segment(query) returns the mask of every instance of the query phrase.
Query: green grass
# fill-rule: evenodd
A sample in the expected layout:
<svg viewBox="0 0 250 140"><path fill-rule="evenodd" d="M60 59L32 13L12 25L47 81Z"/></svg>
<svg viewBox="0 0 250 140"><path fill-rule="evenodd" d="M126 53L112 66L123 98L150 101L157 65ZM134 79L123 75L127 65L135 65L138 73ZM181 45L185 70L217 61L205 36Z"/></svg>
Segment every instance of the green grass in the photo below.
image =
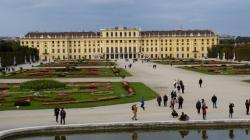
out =
<svg viewBox="0 0 250 140"><path fill-rule="evenodd" d="M34 75L30 75L30 74L38 72L39 72L44 69L42 68L40 69L34 69L22 71L19 71L14 74L2 75L0 75L0 78L7 79L28 79L45 78L87 78L104 77L119 77L119 75L112 73L114 72L110 69L112 68L95 68L99 71L95 72L89 72L85 69L83 69L79 71L60 71L48 72L48 74L42 74L38 76ZM132 75L125 70L121 68L120 69L120 74L123 75L127 76L131 76ZM89 73L96 73L96 75L92 75ZM63 76L60 75L64 74L63 75Z"/></svg>
<svg viewBox="0 0 250 140"><path fill-rule="evenodd" d="M197 69L190 67L185 66L181 67L177 67L185 70L187 70L197 72L206 74L215 75L215 73L207 71L207 69L203 68L205 69L200 68L202 69Z"/></svg>
<svg viewBox="0 0 250 140"><path fill-rule="evenodd" d="M246 80L242 81L245 82L250 83L250 80Z"/></svg>
<svg viewBox="0 0 250 140"><path fill-rule="evenodd" d="M100 101L88 103L74 103L70 104L54 105L43 105L42 102L36 101L31 101L31 106L21 107L18 109L21 110L44 109L50 109L55 107L55 106L67 108L81 108L92 107L103 106L119 104L130 103L135 102L139 102L142 96L144 96L145 100L150 100L155 98L157 94L151 89L142 83L136 82L129 83L132 88L134 89L136 94L130 97L124 97L124 94L128 93L127 92L123 87L121 82L113 82L112 85L112 93L107 93L102 87L98 87L97 91L103 91L104 93L105 94L91 95L93 94L81 93L82 94L76 93L70 93L70 94L66 96L69 97L73 98L77 100L86 100L99 98L111 96L119 96L123 98L121 98L108 101ZM9 89L9 92L11 92L11 96L4 98L9 102L2 103L0 106L0 110L17 110L15 106L14 105L14 101L17 97L28 96L33 94L33 92L26 90L21 89L18 86L14 86ZM50 91L40 91L41 95L47 96L51 98L59 97L58 92L59 90ZM61 90L68 91L79 91L80 87L81 86L70 86Z"/></svg>
<svg viewBox="0 0 250 140"><path fill-rule="evenodd" d="M194 61L190 60L181 60L183 61L177 60L165 60L161 61L153 61L154 63L166 65L170 65L172 62L172 65L194 65L209 64L234 64L231 62L227 62L215 61L203 60L205 61L197 60L192 60Z"/></svg>
<svg viewBox="0 0 250 140"><path fill-rule="evenodd" d="M61 62L52 64L52 63L45 64L41 64L36 67L60 67L75 66L114 66L118 65L114 62L97 61L95 62L91 61L81 62L74 61L76 62Z"/></svg>
<svg viewBox="0 0 250 140"><path fill-rule="evenodd" d="M184 67L177 67L179 68L191 71L202 73L212 75L242 75L235 72L237 72L237 69L231 68L227 68L220 71L222 72L217 73L219 72L214 72L210 71L205 67L197 67L195 68L191 66L192 67L186 66L182 66Z"/></svg>

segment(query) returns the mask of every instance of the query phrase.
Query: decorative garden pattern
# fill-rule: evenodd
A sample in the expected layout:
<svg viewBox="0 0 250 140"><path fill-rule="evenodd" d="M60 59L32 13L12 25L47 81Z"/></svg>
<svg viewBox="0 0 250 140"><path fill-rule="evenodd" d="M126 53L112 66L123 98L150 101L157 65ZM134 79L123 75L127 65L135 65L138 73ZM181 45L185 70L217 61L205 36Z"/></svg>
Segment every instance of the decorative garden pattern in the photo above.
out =
<svg viewBox="0 0 250 140"><path fill-rule="evenodd" d="M33 109L54 108L55 106L69 108L84 107L88 107L108 105L134 102L139 101L142 96L147 100L155 98L156 93L146 86L144 84L135 82L129 83L125 81L121 82L96 82L82 83L78 82L70 83L62 83L57 81L51 80L33 80L35 81L30 81L19 84L1 84L0 89L0 110L28 109Z"/></svg>
<svg viewBox="0 0 250 140"><path fill-rule="evenodd" d="M189 66L179 67L187 70L188 70L204 73L209 74L213 74L230 75L249 75L250 73L250 66L248 65L229 65L231 66L223 65L216 65L212 66Z"/></svg>
<svg viewBox="0 0 250 140"><path fill-rule="evenodd" d="M58 68L44 68L23 70L23 69L16 72L12 72L7 74L0 75L0 78L14 79L14 78L18 79L23 78L73 78L92 77L113 77L122 76L120 77L126 76L130 76L130 74L124 70L120 68L116 68L115 66L111 68L78 68L74 67Z"/></svg>

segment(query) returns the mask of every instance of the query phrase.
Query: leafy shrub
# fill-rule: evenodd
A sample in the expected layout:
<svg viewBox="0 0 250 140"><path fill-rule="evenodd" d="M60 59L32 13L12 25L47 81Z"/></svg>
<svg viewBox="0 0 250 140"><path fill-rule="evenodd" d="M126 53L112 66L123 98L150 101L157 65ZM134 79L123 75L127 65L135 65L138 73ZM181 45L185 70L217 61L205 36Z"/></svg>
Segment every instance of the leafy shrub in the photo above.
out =
<svg viewBox="0 0 250 140"><path fill-rule="evenodd" d="M17 106L30 106L31 104L32 103L28 100L18 100L20 101L16 101L14 105Z"/></svg>
<svg viewBox="0 0 250 140"><path fill-rule="evenodd" d="M39 90L53 89L64 88L65 88L66 84L64 83L59 82L54 80L31 80L33 81L28 81L21 84L20 83L20 88L23 89Z"/></svg>

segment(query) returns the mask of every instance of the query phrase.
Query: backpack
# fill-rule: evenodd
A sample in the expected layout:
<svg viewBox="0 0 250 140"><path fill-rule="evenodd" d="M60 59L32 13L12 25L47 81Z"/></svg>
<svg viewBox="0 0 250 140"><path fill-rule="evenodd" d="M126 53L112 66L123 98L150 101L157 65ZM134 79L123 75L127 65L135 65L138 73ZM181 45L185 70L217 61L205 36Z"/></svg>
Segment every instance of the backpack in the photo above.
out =
<svg viewBox="0 0 250 140"><path fill-rule="evenodd" d="M134 108L134 105L132 105L131 109L133 112Z"/></svg>

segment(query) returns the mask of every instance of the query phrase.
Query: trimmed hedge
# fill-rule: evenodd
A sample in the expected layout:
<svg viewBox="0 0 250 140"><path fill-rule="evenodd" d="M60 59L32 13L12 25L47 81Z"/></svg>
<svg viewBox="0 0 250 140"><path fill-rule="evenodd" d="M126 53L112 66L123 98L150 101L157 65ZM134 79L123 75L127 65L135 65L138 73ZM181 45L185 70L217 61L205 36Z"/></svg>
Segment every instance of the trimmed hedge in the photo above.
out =
<svg viewBox="0 0 250 140"><path fill-rule="evenodd" d="M31 80L33 81L28 81L21 84L20 83L20 88L23 89L38 90L56 89L61 88L65 88L66 84L64 83L59 82L54 80Z"/></svg>
<svg viewBox="0 0 250 140"><path fill-rule="evenodd" d="M21 100L17 101L13 104L16 106L30 106L31 104L31 102L27 100Z"/></svg>

